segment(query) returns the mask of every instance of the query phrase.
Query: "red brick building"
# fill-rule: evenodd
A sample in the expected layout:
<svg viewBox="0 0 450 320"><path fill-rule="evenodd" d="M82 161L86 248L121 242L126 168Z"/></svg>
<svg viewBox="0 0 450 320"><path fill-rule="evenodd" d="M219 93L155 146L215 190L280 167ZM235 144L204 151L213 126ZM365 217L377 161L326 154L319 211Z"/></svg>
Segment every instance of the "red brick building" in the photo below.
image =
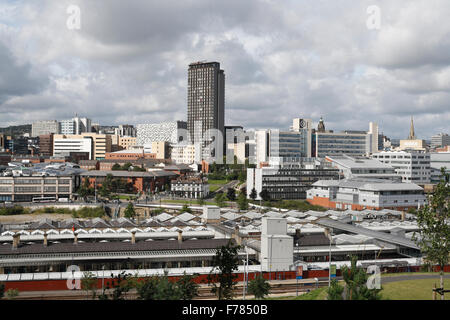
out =
<svg viewBox="0 0 450 320"><path fill-rule="evenodd" d="M99 188L105 180L108 174L112 175L113 179L121 179L127 183L132 185L134 192L154 192L158 186L158 190L160 190L173 179L177 178L179 176L172 172L162 170L158 170L149 172L121 171L109 171L93 170L80 174L83 183L85 179L89 179L91 187L95 187Z"/></svg>

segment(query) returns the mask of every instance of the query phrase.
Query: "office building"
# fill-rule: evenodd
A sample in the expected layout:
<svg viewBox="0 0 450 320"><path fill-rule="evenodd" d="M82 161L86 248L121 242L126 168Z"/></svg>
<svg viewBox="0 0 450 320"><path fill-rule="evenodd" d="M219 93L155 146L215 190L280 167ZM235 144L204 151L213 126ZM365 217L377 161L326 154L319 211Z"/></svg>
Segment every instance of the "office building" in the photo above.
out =
<svg viewBox="0 0 450 320"><path fill-rule="evenodd" d="M340 173L347 179L354 178L373 178L389 180L396 181L401 181L402 177L396 173L395 169L390 165L383 163L378 160L365 157L352 157L345 155L340 156L329 156L325 157L325 160L330 162L333 167L339 169Z"/></svg>
<svg viewBox="0 0 450 320"><path fill-rule="evenodd" d="M430 153L430 157L431 177L431 183L435 184L440 182L443 177L442 178L441 168L445 168L444 169L446 173L450 173L450 151L446 152L436 152Z"/></svg>
<svg viewBox="0 0 450 320"><path fill-rule="evenodd" d="M319 122L317 131L313 135L313 154L317 157L322 158L326 156L332 156L345 154L351 156L360 156L372 154L378 151L379 140L378 128L377 124L370 122L369 125L369 131L363 131L347 130L340 132L334 132L330 130L325 130L325 125L322 118Z"/></svg>
<svg viewBox="0 0 450 320"><path fill-rule="evenodd" d="M146 153L151 153L155 154L157 160L158 159L170 159L171 147L170 143L165 141L155 141L144 146L143 149Z"/></svg>
<svg viewBox="0 0 450 320"><path fill-rule="evenodd" d="M53 156L53 140L54 134L53 133L49 134L39 135L39 154L43 156Z"/></svg>
<svg viewBox="0 0 450 320"><path fill-rule="evenodd" d="M412 182L421 185L430 183L431 176L430 163L430 154L422 151L414 150L407 151L383 151L372 155L372 158L389 165L393 167L398 175L402 176L402 182Z"/></svg>
<svg viewBox="0 0 450 320"><path fill-rule="evenodd" d="M53 142L53 156L63 156L61 157L68 156L74 152L87 152L90 160L93 156L94 144L92 138L88 137L84 137L73 135L54 135Z"/></svg>
<svg viewBox="0 0 450 320"><path fill-rule="evenodd" d="M37 121L33 122L32 127L32 132L31 136L33 137L37 137L42 135L57 134L60 132L60 125L58 121L54 120L50 120L46 121Z"/></svg>
<svg viewBox="0 0 450 320"><path fill-rule="evenodd" d="M288 199L306 199L306 192L315 181L328 179L332 180L339 179L339 170L331 167L329 163L325 162L321 163L312 158L300 158L298 162L286 163L276 166L257 168L247 168L247 185L246 189L248 199L253 189L255 189L257 194L256 200L261 200L260 194L264 189L268 194L269 198L273 200Z"/></svg>
<svg viewBox="0 0 450 320"><path fill-rule="evenodd" d="M199 147L197 147L193 144L176 144L171 146L171 157L172 161L176 164L191 164L197 162L197 160L200 160L196 156L199 150ZM197 152L195 151L198 150Z"/></svg>
<svg viewBox="0 0 450 320"><path fill-rule="evenodd" d="M50 200L57 200L61 198L69 199L73 199L73 194L78 187L80 182L78 174L83 171L76 166L70 163L53 164L43 163L36 163L31 166L23 167L16 166L7 169L0 178L0 201L30 202L34 199L38 199L44 197Z"/></svg>
<svg viewBox="0 0 450 320"><path fill-rule="evenodd" d="M434 135L432 136L431 143L431 148L433 149L445 147L450 145L450 137L448 134L440 133L436 135Z"/></svg>
<svg viewBox="0 0 450 320"><path fill-rule="evenodd" d="M190 136L191 142L196 143L202 142L202 149L204 149L204 158L214 157L222 153L224 142L225 144L224 131L225 78L224 70L220 70L220 63L216 62L197 62L189 64L188 75L188 95L187 126ZM221 142L223 145L217 145L218 139L214 139L213 146L205 147L213 141L213 137L208 130L214 129L219 131L223 138Z"/></svg>
<svg viewBox="0 0 450 320"><path fill-rule="evenodd" d="M175 144L181 141L188 141L187 123L184 121L170 121L172 122L167 122L151 124L139 124L136 126L137 134L137 146L146 146L151 145L152 142L157 142L164 141Z"/></svg>
<svg viewBox="0 0 450 320"><path fill-rule="evenodd" d="M122 137L136 137L137 132L135 127L133 125L129 125L127 124L125 125L119 125L118 129L116 134L117 134Z"/></svg>
<svg viewBox="0 0 450 320"><path fill-rule="evenodd" d="M377 210L384 209L407 210L410 208L417 208L424 205L426 201L423 188L414 183L404 183L379 179L371 179L353 178L355 179L333 180L321 180L312 184L312 188L307 191L307 201L312 204L334 209L362 210L367 209L372 209Z"/></svg>
<svg viewBox="0 0 450 320"><path fill-rule="evenodd" d="M308 153L311 149L310 138L308 130L294 131L282 131L274 129L269 129L267 130L256 130L254 134L256 151L255 150L256 165L260 167L270 162L271 159L276 159L279 161L283 162L283 159L290 159L287 161L292 161L292 159L308 158Z"/></svg>
<svg viewBox="0 0 450 320"><path fill-rule="evenodd" d="M78 135L87 132L92 132L92 129L91 120L87 118L81 118L77 116L73 118L66 120L62 120L60 123L60 132L58 133L65 135Z"/></svg>
<svg viewBox="0 0 450 320"><path fill-rule="evenodd" d="M132 149L132 147L137 146L137 139L136 137L128 136L119 136L121 135L115 137L117 137L117 145L121 148L126 149L124 150Z"/></svg>

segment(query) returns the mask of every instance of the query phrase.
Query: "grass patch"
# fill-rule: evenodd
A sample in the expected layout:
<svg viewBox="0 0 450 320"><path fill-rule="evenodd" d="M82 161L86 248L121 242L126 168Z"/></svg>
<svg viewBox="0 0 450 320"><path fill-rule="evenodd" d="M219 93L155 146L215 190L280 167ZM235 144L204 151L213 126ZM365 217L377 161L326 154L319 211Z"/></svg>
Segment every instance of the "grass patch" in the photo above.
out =
<svg viewBox="0 0 450 320"><path fill-rule="evenodd" d="M6 207L0 208L0 215L12 215L29 214L30 212L31 211L27 208L22 207L22 206L15 205L12 207Z"/></svg>
<svg viewBox="0 0 450 320"><path fill-rule="evenodd" d="M408 273L389 273L381 274L382 277L389 277L400 276L409 275L407 276L414 275L432 275L438 277L439 277L439 272L410 272ZM445 275L449 275L450 273L446 272L448 273L444 273Z"/></svg>
<svg viewBox="0 0 450 320"><path fill-rule="evenodd" d="M223 186L219 185L210 185L209 190L210 188L210 192L214 192L221 188Z"/></svg>
<svg viewBox="0 0 450 320"><path fill-rule="evenodd" d="M48 207L44 207L37 209L31 211L29 208L25 208L21 206L13 206L15 207L3 208L0 209L0 215L10 215L33 214L69 214L76 218L81 218L102 217L106 215L105 210L101 207L93 207L95 208L87 207L83 207L77 210L68 208Z"/></svg>
<svg viewBox="0 0 450 320"><path fill-rule="evenodd" d="M392 300L432 300L432 289L435 282L438 288L439 286L439 278L437 277L432 279L410 280L399 281L395 282L387 283L382 285L383 289L381 292L383 299ZM444 279L444 288L450 288L450 279ZM445 300L450 300L450 294L447 293L445 296ZM437 299L440 300L440 296L441 295L437 294Z"/></svg>
<svg viewBox="0 0 450 320"><path fill-rule="evenodd" d="M217 185L225 185L227 182L227 180L220 180L212 179L208 179L208 184Z"/></svg>

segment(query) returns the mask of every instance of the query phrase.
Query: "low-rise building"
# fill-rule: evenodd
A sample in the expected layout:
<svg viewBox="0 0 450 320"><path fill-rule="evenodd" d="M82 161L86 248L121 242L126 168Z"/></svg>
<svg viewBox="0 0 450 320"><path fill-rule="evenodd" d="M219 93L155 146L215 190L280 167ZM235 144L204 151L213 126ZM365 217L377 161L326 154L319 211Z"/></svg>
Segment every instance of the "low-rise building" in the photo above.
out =
<svg viewBox="0 0 450 320"><path fill-rule="evenodd" d="M256 200L261 200L260 194L263 190L267 191L268 195L271 199L306 199L306 192L315 181L327 179L332 180L339 178L339 170L330 167L328 163L323 162L318 164L309 157L307 162L283 163L282 165L276 166L257 168L247 168L247 196L249 199L253 189L255 189L257 194Z"/></svg>
<svg viewBox="0 0 450 320"><path fill-rule="evenodd" d="M413 183L405 183L375 179L358 179L333 180L321 180L312 184L312 188L307 191L307 201L312 204L334 209L349 209L354 210L375 209L373 210L386 209L407 210L410 208L416 208L425 204L426 200L423 188Z"/></svg>
<svg viewBox="0 0 450 320"><path fill-rule="evenodd" d="M422 185L430 183L431 178L430 159L430 154L422 151L414 150L408 150L406 151L383 151L372 155L372 158L391 166L395 169L396 173L402 177L402 182L410 182Z"/></svg>
<svg viewBox="0 0 450 320"><path fill-rule="evenodd" d="M9 169L0 176L0 201L26 202L46 200L51 201L56 201L62 198L69 199L73 199L73 194L78 187L80 182L78 174L83 171L73 164L69 163L47 164L49 163L38 163L31 166L25 167L14 166Z"/></svg>
<svg viewBox="0 0 450 320"><path fill-rule="evenodd" d="M381 162L375 159L364 157L351 157L347 155L340 156L329 156L325 157L325 160L331 162L332 166L340 170L344 177L348 179L353 178L372 178L390 180L401 181L402 177L396 173L395 169L390 165Z"/></svg>
<svg viewBox="0 0 450 320"><path fill-rule="evenodd" d="M209 194L209 185L207 180L199 178L191 177L179 178L181 179L172 180L171 185L171 192L177 196L185 198L189 198L200 199L207 197Z"/></svg>
<svg viewBox="0 0 450 320"><path fill-rule="evenodd" d="M131 187L132 191L137 192L153 192L157 190L163 190L164 185L170 184L171 180L176 178L178 175L172 172L161 170L146 172L124 171L108 171L92 170L80 174L83 183L85 179L89 179L91 187L100 187L108 175L111 175L113 179L119 179L121 180Z"/></svg>
<svg viewBox="0 0 450 320"><path fill-rule="evenodd" d="M136 160L141 158L148 159L156 159L156 154L154 153L145 153L144 149L139 150L139 149L135 150L124 150L113 152L109 152L105 154L105 159L108 160L127 160L131 161Z"/></svg>

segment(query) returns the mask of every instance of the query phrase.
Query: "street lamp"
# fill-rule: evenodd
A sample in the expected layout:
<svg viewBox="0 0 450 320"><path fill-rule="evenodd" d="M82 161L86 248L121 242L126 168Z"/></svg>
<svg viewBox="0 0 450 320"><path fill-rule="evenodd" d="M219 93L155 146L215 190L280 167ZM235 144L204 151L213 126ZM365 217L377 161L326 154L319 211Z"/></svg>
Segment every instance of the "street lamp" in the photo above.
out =
<svg viewBox="0 0 450 320"><path fill-rule="evenodd" d="M331 285L331 246L332 242L333 230L332 228L325 228L324 233L325 231L325 234L328 238L330 240L329 253L329 288Z"/></svg>
<svg viewBox="0 0 450 320"><path fill-rule="evenodd" d="M246 246L245 245L246 256L246 260L242 260L244 263L244 277L243 294L243 300L245 300L246 290L247 292L248 278L248 251Z"/></svg>

